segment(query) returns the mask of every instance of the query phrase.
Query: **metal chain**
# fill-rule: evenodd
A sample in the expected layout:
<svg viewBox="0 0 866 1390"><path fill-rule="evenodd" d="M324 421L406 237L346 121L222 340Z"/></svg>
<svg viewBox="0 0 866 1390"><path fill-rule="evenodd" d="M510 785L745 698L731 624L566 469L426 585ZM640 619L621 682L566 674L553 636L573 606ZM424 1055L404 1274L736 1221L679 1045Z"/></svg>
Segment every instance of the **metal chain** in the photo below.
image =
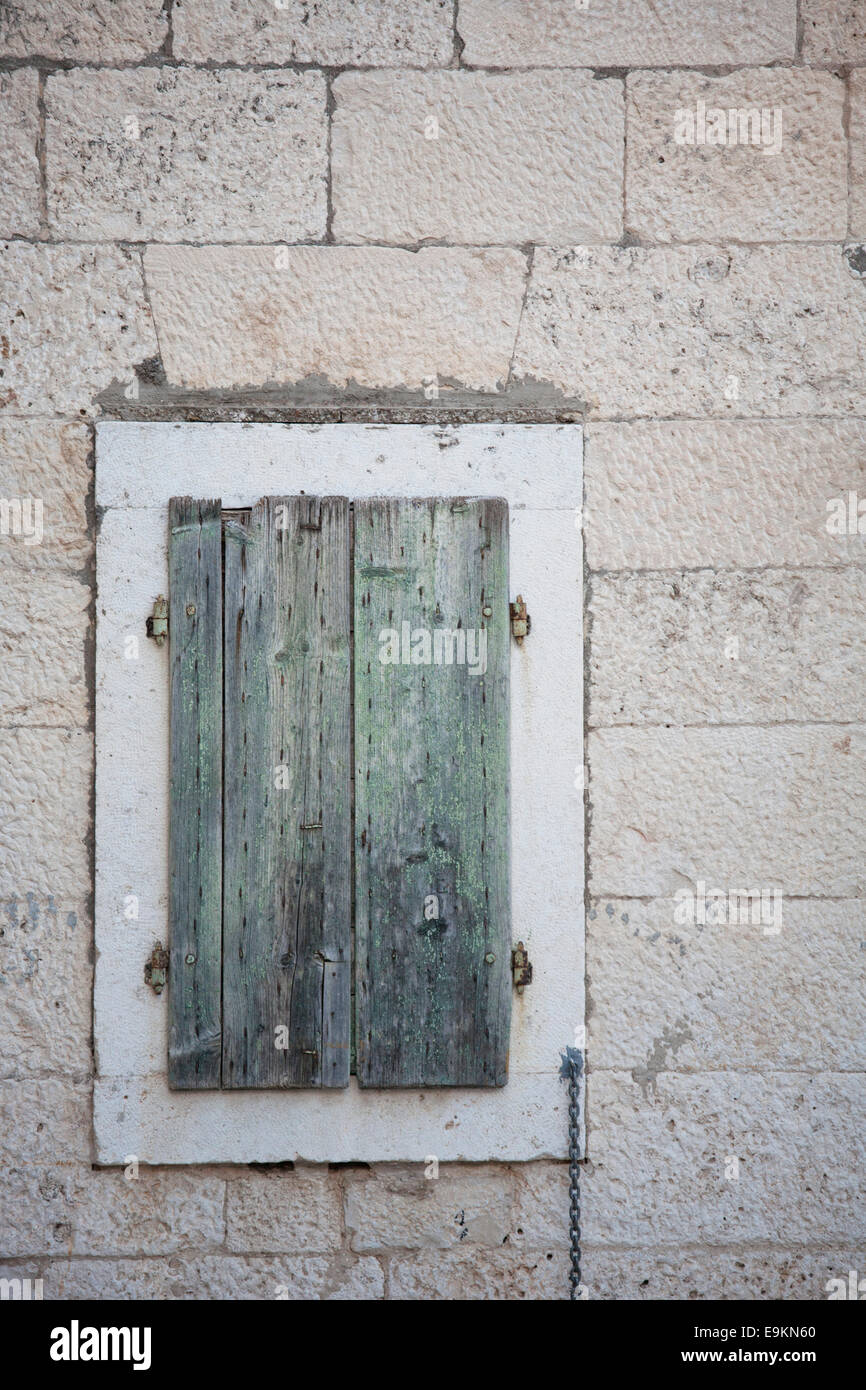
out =
<svg viewBox="0 0 866 1390"><path fill-rule="evenodd" d="M580 1245L580 1117L579 1095L583 1056L579 1049L567 1047L562 1057L560 1076L568 1081L568 1140L569 1162L569 1228L571 1268L569 1277L571 1302L579 1300L581 1292Z"/></svg>

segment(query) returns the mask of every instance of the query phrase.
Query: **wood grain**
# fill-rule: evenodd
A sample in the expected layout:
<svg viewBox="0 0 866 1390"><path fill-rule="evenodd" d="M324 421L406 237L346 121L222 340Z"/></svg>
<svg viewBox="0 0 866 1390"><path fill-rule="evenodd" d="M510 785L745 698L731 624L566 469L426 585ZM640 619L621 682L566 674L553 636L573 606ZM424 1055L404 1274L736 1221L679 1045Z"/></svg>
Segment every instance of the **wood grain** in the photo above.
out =
<svg viewBox="0 0 866 1390"><path fill-rule="evenodd" d="M223 967L223 1087L345 1087L349 1076L351 923L350 570L348 499L304 497L267 498L246 513L225 522L225 665Z"/></svg>
<svg viewBox="0 0 866 1390"><path fill-rule="evenodd" d="M220 501L173 497L169 507L170 796L170 933L168 1078L172 1089L217 1088L220 1084L221 1054L222 787L222 553Z"/></svg>
<svg viewBox="0 0 866 1390"><path fill-rule="evenodd" d="M501 498L368 499L355 505L356 1011L357 1072L365 1087L496 1086L506 1084L511 995L508 765L509 729L508 506ZM400 638L397 663L380 659L394 651L381 635L390 631ZM481 641L486 641L486 669L481 671ZM467 649L460 662L460 633Z"/></svg>

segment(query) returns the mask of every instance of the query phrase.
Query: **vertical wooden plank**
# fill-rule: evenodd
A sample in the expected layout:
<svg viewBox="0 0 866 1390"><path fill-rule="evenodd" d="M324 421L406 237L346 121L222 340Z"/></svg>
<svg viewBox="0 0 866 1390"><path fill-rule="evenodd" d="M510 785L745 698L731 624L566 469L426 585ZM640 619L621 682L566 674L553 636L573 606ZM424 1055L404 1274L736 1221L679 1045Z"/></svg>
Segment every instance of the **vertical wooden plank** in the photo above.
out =
<svg viewBox="0 0 866 1390"><path fill-rule="evenodd" d="M222 790L222 551L220 501L180 497L170 500L169 590L170 694L170 856L169 1085L175 1089L215 1088L220 1086L221 1049Z"/></svg>
<svg viewBox="0 0 866 1390"><path fill-rule="evenodd" d="M266 498L245 515L225 523L225 658L223 972L223 1087L345 1087L349 1075L351 916L350 600L349 505L346 498Z"/></svg>
<svg viewBox="0 0 866 1390"><path fill-rule="evenodd" d="M508 779L509 713L508 510L502 499L363 500L355 508L356 990L358 1079L363 1086L492 1086L506 1083L511 986Z"/></svg>

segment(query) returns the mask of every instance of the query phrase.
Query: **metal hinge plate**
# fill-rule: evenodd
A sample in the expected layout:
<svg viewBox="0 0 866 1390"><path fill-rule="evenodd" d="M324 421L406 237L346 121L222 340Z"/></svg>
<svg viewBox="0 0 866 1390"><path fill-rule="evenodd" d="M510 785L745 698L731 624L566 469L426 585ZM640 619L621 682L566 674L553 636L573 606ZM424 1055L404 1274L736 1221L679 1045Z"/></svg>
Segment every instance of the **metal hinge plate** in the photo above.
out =
<svg viewBox="0 0 866 1390"><path fill-rule="evenodd" d="M157 995L161 994L166 984L169 965L169 953L163 946L161 941L157 941L153 948L151 955L144 967L144 978L146 983L151 986Z"/></svg>
<svg viewBox="0 0 866 1390"><path fill-rule="evenodd" d="M514 986L518 993L522 993L525 986L531 983L533 971L524 943L520 940L512 950L511 957L512 974Z"/></svg>
<svg viewBox="0 0 866 1390"><path fill-rule="evenodd" d="M152 614L146 619L146 630L147 636L153 638L159 646L163 645L168 634L168 602L164 596L160 595L155 599Z"/></svg>
<svg viewBox="0 0 866 1390"><path fill-rule="evenodd" d="M526 605L521 594L510 604L510 614L512 635L520 645L531 630L531 619L526 610Z"/></svg>

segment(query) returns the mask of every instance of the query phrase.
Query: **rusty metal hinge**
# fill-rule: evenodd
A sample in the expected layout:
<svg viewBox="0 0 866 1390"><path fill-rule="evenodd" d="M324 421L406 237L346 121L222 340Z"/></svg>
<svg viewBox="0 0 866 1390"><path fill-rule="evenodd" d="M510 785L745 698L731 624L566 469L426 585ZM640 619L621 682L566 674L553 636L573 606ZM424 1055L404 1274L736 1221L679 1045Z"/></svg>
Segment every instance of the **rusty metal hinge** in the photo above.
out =
<svg viewBox="0 0 866 1390"><path fill-rule="evenodd" d="M518 595L515 601L510 603L510 613L512 634L519 645L523 640L531 631L531 619L526 610L526 606L522 595Z"/></svg>
<svg viewBox="0 0 866 1390"><path fill-rule="evenodd" d="M516 946L512 949L511 960L513 983L518 993L522 993L525 986L532 982L533 969L523 942L519 941Z"/></svg>
<svg viewBox="0 0 866 1390"><path fill-rule="evenodd" d="M159 646L163 645L168 634L168 602L164 596L160 595L155 599L152 614L146 619L146 632L148 637L152 637Z"/></svg>
<svg viewBox="0 0 866 1390"><path fill-rule="evenodd" d="M157 995L161 994L166 984L169 965L169 953L163 946L161 941L157 941L153 948L151 955L144 967L144 978L146 983L151 986Z"/></svg>

